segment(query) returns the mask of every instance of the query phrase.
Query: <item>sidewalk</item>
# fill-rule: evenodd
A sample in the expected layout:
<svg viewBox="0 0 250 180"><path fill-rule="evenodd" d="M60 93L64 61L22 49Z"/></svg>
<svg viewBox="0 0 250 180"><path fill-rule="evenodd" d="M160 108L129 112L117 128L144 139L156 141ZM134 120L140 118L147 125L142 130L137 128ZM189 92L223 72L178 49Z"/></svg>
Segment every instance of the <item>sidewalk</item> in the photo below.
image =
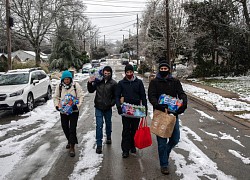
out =
<svg viewBox="0 0 250 180"><path fill-rule="evenodd" d="M233 99L239 101L245 102L249 104L250 104L250 102L249 101L245 101L240 99L238 94L225 90L217 88L210 86L205 85L198 83L193 82L186 80L179 80L183 83L198 87L204 89L208 91L219 95L225 98ZM250 128L250 123L248 120L236 117L235 115L234 117L234 112L229 112L221 111L222 114L230 119L243 125L249 128ZM187 93L189 99L194 101L202 105L204 105L208 108L212 110L218 111L216 107L213 104L202 99L189 93Z"/></svg>
<svg viewBox="0 0 250 180"><path fill-rule="evenodd" d="M239 99L239 95L235 93L228 91L218 88L213 87L211 86L207 86L200 83L197 83L186 80L181 80L182 83L184 83L192 85L206 90L213 93L218 94L223 97L227 98L236 99L238 100Z"/></svg>

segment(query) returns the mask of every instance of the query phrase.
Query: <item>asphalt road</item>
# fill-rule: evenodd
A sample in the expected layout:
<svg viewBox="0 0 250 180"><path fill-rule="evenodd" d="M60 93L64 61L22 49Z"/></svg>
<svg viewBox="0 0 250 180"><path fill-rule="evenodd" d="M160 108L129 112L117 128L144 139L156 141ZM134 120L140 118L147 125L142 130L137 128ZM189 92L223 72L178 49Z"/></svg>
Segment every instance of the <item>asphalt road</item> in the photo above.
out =
<svg viewBox="0 0 250 180"><path fill-rule="evenodd" d="M250 157L250 144L249 140L250 132L250 128L226 115L200 102L194 100L190 98L187 110L184 115L180 116L182 127L188 128L202 138L202 141L196 141L195 137L190 135L189 139L204 153L213 161L217 164L219 170L240 180L249 180L249 176L250 166L245 164L238 158L227 152L231 149L237 150L247 157ZM100 169L95 178L97 180L123 180L152 179L181 179L182 177L178 176L177 170L174 159L170 159L170 175L161 175L157 149L156 137L152 135L153 142L152 146L143 150L138 150L136 155L132 154L126 159L122 159L121 142L121 138L122 128L121 117L117 114L115 106L113 109L113 123L112 144L108 145L104 144L103 151L103 161ZM76 156L73 158L69 157L68 152L63 145L60 149L57 160L52 164L48 174L42 179L47 180L66 180L72 172L76 163L79 158L79 151L84 148L84 144L79 143L76 148ZM34 146L28 147L27 159L42 145L49 141L51 145L48 150L47 158L43 161L49 161L50 157L63 141L65 141L59 120L52 129L48 129L48 132L40 138ZM89 131L95 129L94 105L93 102L95 94L86 94L83 108L80 113L85 112L83 116L80 117L77 130L80 143L84 135ZM45 163L33 162L34 166L28 166L32 169L25 169L24 165L19 167L13 171L13 179L36 179L36 175L42 170ZM231 141L220 138L216 139L212 136L207 135L204 131L216 134L224 133L229 134L234 137L244 145L244 147ZM124 71L124 66L120 65L113 66L116 72L115 80L120 80ZM182 150L177 147L174 151L180 154L189 162L189 151ZM215 121L201 115L197 110L202 111L216 119ZM7 120L13 118L8 116L1 119L1 124L9 123ZM82 84L83 90L87 93L86 80ZM203 174L199 179L209 179L207 175ZM148 81L145 77L144 84L147 90L148 85ZM152 121L148 118L148 125ZM26 174L19 175L20 171ZM216 177L209 176L211 179ZM92 150L95 151L95 146ZM23 163L25 164L25 158Z"/></svg>

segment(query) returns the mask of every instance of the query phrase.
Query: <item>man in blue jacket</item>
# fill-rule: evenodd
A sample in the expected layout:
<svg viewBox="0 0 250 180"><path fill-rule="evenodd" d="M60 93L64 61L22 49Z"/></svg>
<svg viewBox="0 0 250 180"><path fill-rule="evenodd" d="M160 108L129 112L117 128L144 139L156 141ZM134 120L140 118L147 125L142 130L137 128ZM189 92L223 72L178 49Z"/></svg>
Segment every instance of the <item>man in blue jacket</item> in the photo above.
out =
<svg viewBox="0 0 250 180"><path fill-rule="evenodd" d="M121 80L118 83L116 90L116 103L117 109L119 114L122 114L121 102L121 98L122 98L124 102L131 104L137 105L141 105L141 104L146 107L146 115L147 113L147 102L146 98L145 89L142 81L135 76L134 73L133 66L129 64L125 66L125 77ZM134 143L134 136L139 124L140 120L139 118L135 118L127 117L122 116L122 125L123 123L122 138L121 147L123 152L121 157L125 158L129 157L129 151L132 153L136 153L136 149Z"/></svg>
<svg viewBox="0 0 250 180"><path fill-rule="evenodd" d="M103 72L103 76L104 78L99 82L95 81L95 77L90 77L90 78L87 84L87 88L89 93L92 93L96 91L95 99L94 101L95 105L96 127L96 145L97 143L96 153L101 154L102 152L103 127L103 122L104 124L103 118L105 119L106 129L106 138L107 136L106 144L110 144L112 143L111 139L112 125L111 116L112 118L112 108L115 104L115 90L117 83L116 81L112 79L112 68L109 66L105 66L102 71Z"/></svg>

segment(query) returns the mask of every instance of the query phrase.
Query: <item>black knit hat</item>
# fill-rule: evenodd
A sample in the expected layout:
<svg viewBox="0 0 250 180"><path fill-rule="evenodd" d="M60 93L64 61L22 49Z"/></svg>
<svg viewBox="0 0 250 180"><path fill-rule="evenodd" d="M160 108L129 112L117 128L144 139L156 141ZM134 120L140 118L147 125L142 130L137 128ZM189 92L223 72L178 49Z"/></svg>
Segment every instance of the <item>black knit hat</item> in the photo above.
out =
<svg viewBox="0 0 250 180"><path fill-rule="evenodd" d="M106 66L103 68L103 72L106 71L110 72L112 76L112 68L110 66Z"/></svg>
<svg viewBox="0 0 250 180"><path fill-rule="evenodd" d="M169 65L166 61L161 61L159 64L159 71L161 67L165 66L169 68L169 71L171 69Z"/></svg>
<svg viewBox="0 0 250 180"><path fill-rule="evenodd" d="M132 65L131 64L127 64L125 67L125 73L130 70L133 71L134 71L134 69Z"/></svg>

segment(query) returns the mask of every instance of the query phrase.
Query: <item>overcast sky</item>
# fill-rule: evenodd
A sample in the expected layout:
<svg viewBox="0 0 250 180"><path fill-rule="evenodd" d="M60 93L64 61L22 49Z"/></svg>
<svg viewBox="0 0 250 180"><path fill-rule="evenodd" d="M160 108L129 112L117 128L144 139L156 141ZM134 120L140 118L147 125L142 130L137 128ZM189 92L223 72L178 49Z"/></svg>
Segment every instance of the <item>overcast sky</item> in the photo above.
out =
<svg viewBox="0 0 250 180"><path fill-rule="evenodd" d="M136 17L138 13L140 21L141 15L143 10L145 10L147 0L90 0L83 0L83 1L87 7L86 16L91 20L92 24L97 26L99 29L101 41L103 41L105 34L105 41L114 41L118 40L122 41L123 37L128 38L130 29L131 35L136 34ZM122 29L124 31L119 31Z"/></svg>

